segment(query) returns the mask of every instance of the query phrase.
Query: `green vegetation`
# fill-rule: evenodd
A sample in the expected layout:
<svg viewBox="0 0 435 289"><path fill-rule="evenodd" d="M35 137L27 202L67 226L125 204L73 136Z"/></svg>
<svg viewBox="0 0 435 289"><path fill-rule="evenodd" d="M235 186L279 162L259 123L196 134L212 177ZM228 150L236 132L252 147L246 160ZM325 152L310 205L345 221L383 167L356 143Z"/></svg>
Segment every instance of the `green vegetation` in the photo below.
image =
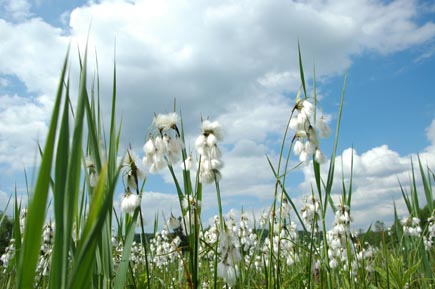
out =
<svg viewBox="0 0 435 289"><path fill-rule="evenodd" d="M5 250L9 243L12 236L12 231L13 223L7 215L2 212L0 212L0 255L2 255L5 251Z"/></svg>

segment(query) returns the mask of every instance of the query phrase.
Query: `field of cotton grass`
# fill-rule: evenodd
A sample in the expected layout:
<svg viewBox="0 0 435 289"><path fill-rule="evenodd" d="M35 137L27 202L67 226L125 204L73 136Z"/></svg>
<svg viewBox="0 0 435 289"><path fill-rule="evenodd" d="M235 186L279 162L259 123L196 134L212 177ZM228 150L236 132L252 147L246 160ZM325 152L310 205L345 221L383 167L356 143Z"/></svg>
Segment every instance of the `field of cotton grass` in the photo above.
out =
<svg viewBox="0 0 435 289"><path fill-rule="evenodd" d="M368 242L370 234L357 234L351 231L352 217L352 183L334 179L334 167L344 95L344 83L335 131L328 126L317 103L315 85L312 92L307 91L299 52L301 86L293 102L288 104L289 122L282 124L283 132L278 161L274 162L266 156L276 188L269 193L274 198L269 208L257 219L242 210L241 214L223 213L220 186L223 165L220 144L224 136L220 123L206 118L198 120L198 133L193 152L186 149L182 115L174 107L174 112L167 114L156 113L149 134L145 136L143 153L119 147L122 125L115 119L116 103L116 67L114 67L110 126L107 132L102 127L98 85L87 86L87 53L80 60L81 70L77 104L74 108L70 105L70 85L67 54L60 77L53 113L44 147L40 148L41 160L36 183L29 203L20 203L16 195L10 198L14 213L12 237L0 260L0 288L291 288L432 288L434 284L435 257L434 252L435 222L432 186L435 176L419 159L412 169L412 187L404 188L398 183L410 215L401 221L394 211L395 221L392 227L379 233L379 242L375 244ZM145 232L140 205L147 174L158 172L169 169L178 196L181 215L177 217L168 211L166 225L151 234ZM315 180L301 207L296 207L286 189L286 181L301 163L313 168ZM210 186L215 190L218 209L211 226L200 217L203 186ZM343 183L339 202L332 201L331 192L334 181ZM124 190L119 215L113 204L115 193L121 186ZM331 152L322 151L322 138L334 137L334 146ZM430 217L422 221L419 203L427 202ZM426 200L419 200L416 183L417 178L421 179ZM326 222L326 213L335 215L332 225ZM320 166L328 166L328 175L321 175ZM291 160L299 160L297 167L289 167ZM49 206L53 208L53 216L46 218Z"/></svg>

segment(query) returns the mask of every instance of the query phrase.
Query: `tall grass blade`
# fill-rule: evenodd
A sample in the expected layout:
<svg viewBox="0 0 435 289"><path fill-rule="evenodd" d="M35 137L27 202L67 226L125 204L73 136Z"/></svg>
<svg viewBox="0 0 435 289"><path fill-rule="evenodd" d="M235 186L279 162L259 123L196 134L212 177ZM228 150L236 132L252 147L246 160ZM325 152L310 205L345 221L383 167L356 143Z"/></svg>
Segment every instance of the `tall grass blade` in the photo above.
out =
<svg viewBox="0 0 435 289"><path fill-rule="evenodd" d="M305 100L308 97L307 94L306 86L305 81L303 66L302 61L301 51L300 47L300 43L298 41L298 52L299 62L299 66L301 81L303 89Z"/></svg>
<svg viewBox="0 0 435 289"><path fill-rule="evenodd" d="M326 203L328 200L332 207L334 205L331 198L330 197L333 183L335 167L336 152L337 150L338 140L341 123L342 111L343 107L345 90L346 86L347 77L347 73L346 72L344 79L339 108L337 119L337 120L334 143L332 152L330 160L330 165L328 170L328 174L326 184L325 192L326 196L324 202L325 214L326 212Z"/></svg>
<svg viewBox="0 0 435 289"><path fill-rule="evenodd" d="M50 273L50 288L65 288L67 279L68 254L69 248L68 243L71 235L68 235L64 230L64 222L65 196L68 171L69 147L69 106L68 102L69 80L66 86L66 98L64 102L63 114L60 126L54 173L55 173L54 190L54 208L55 228L54 243L52 259L52 269Z"/></svg>
<svg viewBox="0 0 435 289"><path fill-rule="evenodd" d="M114 289L120 289L125 288L125 285L127 277L127 273L130 263L129 259L131 251L132 244L134 239L135 232L135 228L137 223L137 218L139 214L139 208L135 210L133 217L130 220L127 230L127 234L124 242L124 246L123 250L120 264L118 268L114 282Z"/></svg>
<svg viewBox="0 0 435 289"><path fill-rule="evenodd" d="M427 178L421 161L420 158L420 156L418 156L418 160L419 164L420 172L422 178L423 186L425 194L427 205L428 209L431 214L434 210L434 201L433 197L432 186L430 180L430 178Z"/></svg>
<svg viewBox="0 0 435 289"><path fill-rule="evenodd" d="M400 189L401 189L401 191L403 199L404 200L407 207L409 213L413 212L412 211L412 205L408 195L405 190L403 186L400 181L401 180L398 180Z"/></svg>
<svg viewBox="0 0 435 289"><path fill-rule="evenodd" d="M91 288L92 274L95 264L97 244L106 219L112 205L114 192L116 186L115 182L108 183L108 190L105 189L105 185L107 178L107 166L103 166L100 177L91 197L89 212L88 217L84 226L82 235L77 248L72 269L70 281L67 288L71 289L76 288ZM119 170L115 176L115 180L119 174Z"/></svg>
<svg viewBox="0 0 435 289"><path fill-rule="evenodd" d="M68 51L64 62L59 83L51 120L38 176L34 194L29 204L28 213L24 230L24 235L23 239L22 250L19 254L19 260L17 268L17 281L16 288L33 288L33 284L35 276L36 267L40 251L41 238L43 226L45 219L47 200L51 177L50 176L54 154L55 141L62 96L68 56Z"/></svg>
<svg viewBox="0 0 435 289"><path fill-rule="evenodd" d="M419 201L418 197L415 173L413 161L411 159L411 198L412 214L414 217L418 217L419 215Z"/></svg>

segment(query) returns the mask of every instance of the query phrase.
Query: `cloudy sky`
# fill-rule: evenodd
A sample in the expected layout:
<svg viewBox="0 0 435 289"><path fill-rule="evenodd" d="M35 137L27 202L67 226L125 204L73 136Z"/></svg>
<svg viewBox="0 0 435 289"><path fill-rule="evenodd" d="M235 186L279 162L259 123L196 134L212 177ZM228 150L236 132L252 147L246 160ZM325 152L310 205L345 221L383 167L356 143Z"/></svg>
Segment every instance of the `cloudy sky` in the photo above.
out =
<svg viewBox="0 0 435 289"><path fill-rule="evenodd" d="M221 185L224 209L245 210L258 213L270 205L273 197L273 177L266 160L266 154L276 161L277 147L285 128L300 82L296 44L300 43L310 92L315 69L320 106L334 129L336 124L338 107L345 73L347 78L337 163L337 181L343 176L348 181L351 155L354 159L353 200L354 227L365 228L376 219L391 223L394 201L403 217L406 213L401 197L398 179L406 188L409 183L411 159L416 160L418 154L430 169L435 170L435 7L432 1L402 0L390 1L370 0L337 1L243 0L239 1L169 0L106 1L0 0L0 204L4 204L16 186L19 193L25 195L24 168L30 177L36 162L36 143L44 141L62 62L70 42L73 48L70 59L71 80L76 82L78 69L77 48L82 50L89 30L91 76L94 71L97 52L104 110L109 111L113 65L116 58L118 95L118 119L123 118L121 148L131 144L139 155L154 113L172 112L175 97L178 109L182 111L188 139L186 145L192 148L199 129L201 116L220 121L226 134L223 146L225 166ZM176 196L167 173L149 177L142 205L149 220L157 208L166 214L177 210ZM298 205L303 196L310 194L312 172L310 164L289 175L288 190ZM205 219L216 213L216 196L210 187L204 197ZM331 155L332 140L323 140L321 145L326 155ZM341 194L338 185L333 194Z"/></svg>

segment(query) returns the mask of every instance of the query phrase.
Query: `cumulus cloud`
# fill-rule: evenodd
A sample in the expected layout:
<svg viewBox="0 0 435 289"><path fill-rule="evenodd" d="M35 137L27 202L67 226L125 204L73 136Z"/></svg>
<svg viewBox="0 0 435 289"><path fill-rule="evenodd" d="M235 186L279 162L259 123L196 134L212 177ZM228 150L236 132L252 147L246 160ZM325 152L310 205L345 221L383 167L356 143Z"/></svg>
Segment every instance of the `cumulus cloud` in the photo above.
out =
<svg viewBox="0 0 435 289"><path fill-rule="evenodd" d="M2 17L11 19L13 21L22 21L26 19L32 15L31 10L31 5L29 1L23 0L1 0L0 3L0 16Z"/></svg>
<svg viewBox="0 0 435 289"><path fill-rule="evenodd" d="M168 194L157 192L148 191L143 193L141 206L143 209L143 216L146 227L151 231L153 228L155 218L157 217L160 225L164 224L164 222L168 220L172 213L177 217L181 215L178 198L176 194Z"/></svg>
<svg viewBox="0 0 435 289"><path fill-rule="evenodd" d="M9 201L11 196L10 196L5 192L0 190L0 203L4 205L1 207L0 208L0 213L7 212L5 213L10 214L12 211L10 204L7 208L6 205L7 205Z"/></svg>
<svg viewBox="0 0 435 289"><path fill-rule="evenodd" d="M21 171L25 168L32 167L36 164L37 148L38 143L42 144L48 131L47 127L53 103L50 97L43 95L34 99L25 98L15 95L0 95L0 164L5 164L9 166L5 172L12 170Z"/></svg>
<svg viewBox="0 0 435 289"><path fill-rule="evenodd" d="M431 144L430 149L434 149L435 151L434 145L435 147L435 118L430 125L426 130L426 134L427 138L430 142Z"/></svg>
<svg viewBox="0 0 435 289"><path fill-rule="evenodd" d="M403 156L392 150L386 145L381 145L359 154L355 149L349 148L345 149L336 159L335 166L334 185L332 191L333 197L336 202L341 201L342 187L343 180L347 188L350 184L351 168L353 168L352 183L352 210L354 218L354 228L367 228L370 223L374 224L376 220L385 221L389 226L393 220L393 208L395 202L399 215L406 216L408 213L402 197L400 185L409 193L411 184L412 167L411 163L414 163L415 172L421 206L426 203L418 166L418 156L421 159L423 166L428 168L434 172L435 166L434 149L433 145L429 146L417 155L413 154ZM311 166L308 166L303 169L305 180L298 188L304 192L310 192L312 184L314 186L314 174ZM426 130L428 139L433 140L433 134L434 120L430 126ZM328 164L322 167L322 177L326 180L327 174Z"/></svg>
<svg viewBox="0 0 435 289"><path fill-rule="evenodd" d="M59 78L61 66L65 56L68 43L68 38L62 35L62 30L45 23L41 18L33 18L27 21L21 23L15 24L10 23L0 18L0 33L3 37L0 46L0 54L9 56L3 59L0 68L0 74L13 75L23 82L28 91L37 94L45 94L54 99L54 93L57 88L57 83Z"/></svg>

